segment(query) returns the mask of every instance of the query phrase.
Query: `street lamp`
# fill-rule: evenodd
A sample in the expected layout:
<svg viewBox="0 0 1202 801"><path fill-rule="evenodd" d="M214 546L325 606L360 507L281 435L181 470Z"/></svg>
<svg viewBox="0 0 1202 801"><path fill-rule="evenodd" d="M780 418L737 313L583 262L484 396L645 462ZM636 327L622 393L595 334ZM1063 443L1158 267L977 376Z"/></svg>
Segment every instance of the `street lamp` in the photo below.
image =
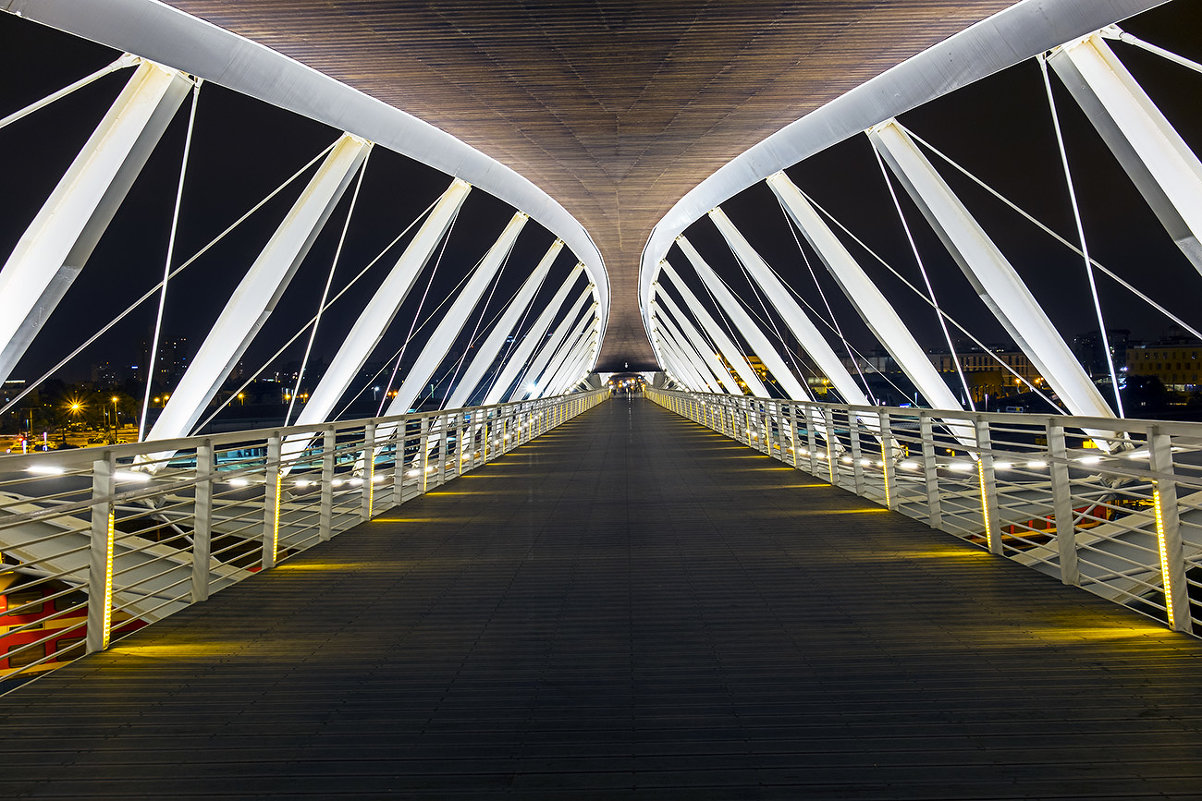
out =
<svg viewBox="0 0 1202 801"><path fill-rule="evenodd" d="M118 438L119 424L119 415L118 404L119 400L118 396L112 396L111 399L113 406L113 443L116 444Z"/></svg>

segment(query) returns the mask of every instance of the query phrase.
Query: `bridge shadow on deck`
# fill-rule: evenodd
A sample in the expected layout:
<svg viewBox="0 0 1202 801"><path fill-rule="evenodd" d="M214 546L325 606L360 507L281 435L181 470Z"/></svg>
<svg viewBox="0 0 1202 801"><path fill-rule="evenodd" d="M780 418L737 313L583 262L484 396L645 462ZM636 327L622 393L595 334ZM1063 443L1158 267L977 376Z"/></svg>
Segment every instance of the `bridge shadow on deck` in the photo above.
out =
<svg viewBox="0 0 1202 801"><path fill-rule="evenodd" d="M0 701L0 788L7 797L172 798L178 797L677 798L1147 798L1202 797L1202 644L837 490L643 401L618 397L488 466L402 507Z"/></svg>

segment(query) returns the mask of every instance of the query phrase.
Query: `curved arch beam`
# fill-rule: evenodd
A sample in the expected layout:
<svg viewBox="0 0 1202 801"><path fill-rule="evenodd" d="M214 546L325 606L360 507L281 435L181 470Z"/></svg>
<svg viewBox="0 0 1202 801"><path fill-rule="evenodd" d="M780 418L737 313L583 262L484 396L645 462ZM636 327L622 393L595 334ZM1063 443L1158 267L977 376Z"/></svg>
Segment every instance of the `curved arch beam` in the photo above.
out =
<svg viewBox="0 0 1202 801"><path fill-rule="evenodd" d="M98 3L75 0L8 0L1 8L13 14L161 63L373 142L467 182L523 212L563 240L583 264L597 290L602 333L608 321L611 291L601 253L586 230L562 205L523 176L444 131L255 42L154 0L107 0Z"/></svg>
<svg viewBox="0 0 1202 801"><path fill-rule="evenodd" d="M681 198L656 226L643 250L640 267L639 302L646 331L651 331L648 301L659 263L676 239L689 225L732 196L778 172L883 121L1055 47L1162 4L1169 0L1024 0L976 24L887 71L785 127L733 159Z"/></svg>

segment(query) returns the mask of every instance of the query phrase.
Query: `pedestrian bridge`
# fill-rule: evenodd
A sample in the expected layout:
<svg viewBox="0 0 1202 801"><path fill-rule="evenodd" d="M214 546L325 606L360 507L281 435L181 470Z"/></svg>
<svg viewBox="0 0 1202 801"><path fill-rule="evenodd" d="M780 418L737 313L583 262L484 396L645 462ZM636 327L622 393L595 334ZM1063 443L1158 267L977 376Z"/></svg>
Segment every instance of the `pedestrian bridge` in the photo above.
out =
<svg viewBox="0 0 1202 801"><path fill-rule="evenodd" d="M391 426L396 449L380 434L387 420L326 434L329 458L281 470L278 431L261 454L230 466L221 441L184 443L148 481L131 480L108 450L91 481L116 481L120 527L129 531L139 488L174 481L181 536L150 526L170 511L145 512L140 534L113 535L104 503L99 550L110 559L91 575L131 619L173 596L181 611L123 638L113 621L114 643L0 698L1 785L8 797L229 797L864 798L1195 798L1202 783L1202 745L1195 702L1202 691L1202 643L1165 627L1164 597L1117 605L1121 581L1101 578L1102 535L1076 512L1078 579L1093 595L1015 562L1036 562L1049 532L1034 521L1018 534L1009 506L959 539L916 519L922 486L871 458L848 465L857 415L826 408L830 429L807 425L814 409L652 391L652 398L594 393L527 408L419 416ZM204 526L213 528L211 555L229 547L239 518L257 545L239 564L193 578ZM967 494L957 490L956 456L936 458L943 528L968 527ZM872 424L886 448L907 447L928 431L880 409ZM1035 478L999 484L1002 498L1037 494ZM1077 450L1051 457L1081 484ZM55 482L66 500L71 469L35 478ZM891 483L888 500L871 501L872 487ZM719 433L672 411L704 417ZM1154 579L1128 566L1129 582ZM1134 473L1152 462L1125 458ZM990 555L991 539L1012 559ZM306 497L318 514L303 520ZM59 542L71 529L59 516ZM219 584L234 585L197 603Z"/></svg>

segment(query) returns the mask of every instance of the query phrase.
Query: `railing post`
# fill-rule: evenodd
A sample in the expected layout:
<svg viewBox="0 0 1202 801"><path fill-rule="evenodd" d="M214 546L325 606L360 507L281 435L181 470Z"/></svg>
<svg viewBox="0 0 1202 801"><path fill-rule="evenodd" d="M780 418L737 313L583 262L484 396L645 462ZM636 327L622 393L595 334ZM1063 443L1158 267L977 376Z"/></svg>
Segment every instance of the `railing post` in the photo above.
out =
<svg viewBox="0 0 1202 801"><path fill-rule="evenodd" d="M928 516L928 522L931 527L938 530L943 530L941 507L941 501L938 474L938 465L935 450L935 444L932 418L927 412L920 412L920 434L922 449L922 461L927 498Z"/></svg>
<svg viewBox="0 0 1202 801"><path fill-rule="evenodd" d="M976 442L978 455L977 469L978 473L982 519L989 551L996 555L1002 555L999 507L990 432L988 421L981 415L975 415Z"/></svg>
<svg viewBox="0 0 1202 801"><path fill-rule="evenodd" d="M847 415L847 423L849 432L852 463L853 485L856 494L863 497L865 493L863 461L863 454L858 419L848 410Z"/></svg>
<svg viewBox="0 0 1202 801"><path fill-rule="evenodd" d="M418 467L421 479L421 494L426 493L428 489L429 461L430 448L429 439L429 417L424 416L420 418L419 425L418 450L419 450Z"/></svg>
<svg viewBox="0 0 1202 801"><path fill-rule="evenodd" d="M799 467L798 460L799 456L798 451L798 435L796 423L796 405L792 403L785 404L785 423L788 428L788 437L791 449L791 464L795 469Z"/></svg>
<svg viewBox="0 0 1202 801"><path fill-rule="evenodd" d="M446 466L447 458L451 456L449 440L451 419L450 415L444 414L438 417L440 431L439 436L437 467L437 484L441 486L446 480Z"/></svg>
<svg viewBox="0 0 1202 801"><path fill-rule="evenodd" d="M373 514L375 474L375 424L369 422L364 425L363 436L364 483L360 506L360 517L362 522L370 521Z"/></svg>
<svg viewBox="0 0 1202 801"><path fill-rule="evenodd" d="M890 511L898 508L895 466L895 460L893 452L893 439L891 433L891 421L888 411L883 411L878 414L878 434L880 439L882 468L886 506Z"/></svg>
<svg viewBox="0 0 1202 801"><path fill-rule="evenodd" d="M787 415L785 402L776 402L775 422L776 426L776 440L779 460L785 463L789 462L787 455L788 442L791 442L791 433L786 432L786 427L787 423L786 416Z"/></svg>
<svg viewBox="0 0 1202 801"><path fill-rule="evenodd" d="M835 439L833 413L831 407L827 406L822 409L824 421L828 473L830 482L834 486L840 486L839 473L837 461L837 450L835 446Z"/></svg>
<svg viewBox="0 0 1202 801"><path fill-rule="evenodd" d="M403 487L405 468L405 444L407 436L408 417L399 421L395 426L391 435L394 447L394 462L392 496L391 502L394 507L403 503Z"/></svg>
<svg viewBox="0 0 1202 801"><path fill-rule="evenodd" d="M333 483L336 467L336 431L331 424L323 430L322 461L322 468L320 485L319 528L319 541L329 541L332 537L333 493Z"/></svg>
<svg viewBox="0 0 1202 801"><path fill-rule="evenodd" d="M809 471L812 476L817 477L818 473L818 469L816 447L816 437L813 422L814 409L808 404L803 403L801 407L806 425L806 438L808 458L810 468Z"/></svg>
<svg viewBox="0 0 1202 801"><path fill-rule="evenodd" d="M214 449L210 439L205 439L196 447L196 459L192 553L191 602L196 603L208 600L209 594L214 458Z"/></svg>
<svg viewBox="0 0 1202 801"><path fill-rule="evenodd" d="M274 567L277 559L279 526L280 500L282 475L281 470L281 436L276 433L268 437L266 463L264 477L264 514L262 532L262 569L266 570Z"/></svg>
<svg viewBox="0 0 1202 801"><path fill-rule="evenodd" d="M1192 624L1180 524L1176 482L1169 435L1161 433L1160 426L1152 425L1148 431L1149 462L1153 477L1153 499L1162 583L1169 626L1176 631L1191 632Z"/></svg>
<svg viewBox="0 0 1202 801"><path fill-rule="evenodd" d="M93 462L92 472L91 521L86 644L87 654L106 649L110 643L115 527L114 483L115 461L111 452L106 451L101 459Z"/></svg>
<svg viewBox="0 0 1202 801"><path fill-rule="evenodd" d="M1070 479L1064 427L1057 418L1049 418L1046 427L1046 436L1049 449L1049 469L1053 495L1053 506L1061 579L1065 585L1079 585L1079 571L1075 532L1075 516L1072 504Z"/></svg>

